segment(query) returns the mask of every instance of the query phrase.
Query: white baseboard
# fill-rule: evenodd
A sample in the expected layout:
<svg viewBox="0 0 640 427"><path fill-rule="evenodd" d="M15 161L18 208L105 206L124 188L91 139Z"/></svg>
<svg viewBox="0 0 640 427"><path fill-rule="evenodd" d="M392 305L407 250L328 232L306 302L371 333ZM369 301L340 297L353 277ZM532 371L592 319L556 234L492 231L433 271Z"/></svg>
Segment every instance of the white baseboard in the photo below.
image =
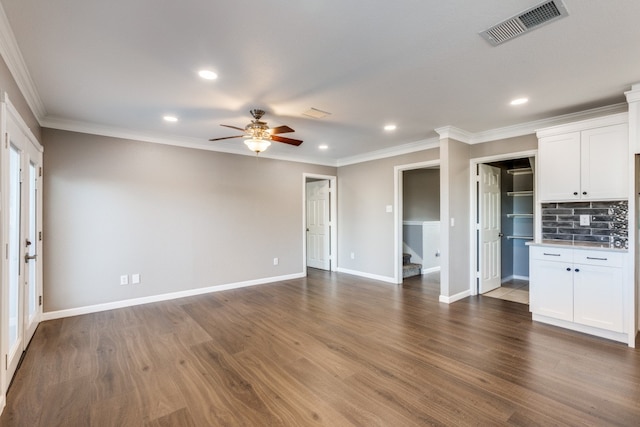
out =
<svg viewBox="0 0 640 427"><path fill-rule="evenodd" d="M426 274L442 270L440 266L435 266L437 267L425 268L427 269L422 269L422 274Z"/></svg>
<svg viewBox="0 0 640 427"><path fill-rule="evenodd" d="M501 283L504 283L513 280L518 280L529 281L529 276L515 275L509 275L511 276L504 277L501 279Z"/></svg>
<svg viewBox="0 0 640 427"><path fill-rule="evenodd" d="M3 393L0 397L0 415L1 415L6 405L6 395Z"/></svg>
<svg viewBox="0 0 640 427"><path fill-rule="evenodd" d="M553 318L546 316L532 313L532 320L576 331L624 343L629 344L629 338L628 334L615 332L571 322Z"/></svg>
<svg viewBox="0 0 640 427"><path fill-rule="evenodd" d="M398 284L393 277L390 277L372 274L353 270L342 268L337 268L337 272L349 274L370 279L376 280L388 283L394 284Z"/></svg>
<svg viewBox="0 0 640 427"><path fill-rule="evenodd" d="M464 291L459 293L448 297L443 295L439 295L439 302L445 303L449 304L465 298L469 296L470 296L470 290L466 290Z"/></svg>
<svg viewBox="0 0 640 427"><path fill-rule="evenodd" d="M43 321L99 312L103 311L134 306L156 302L164 301L222 291L247 287L300 278L306 277L305 273L295 273L295 274L273 277L213 286L157 295L99 304L69 309L47 312L43 312L42 317Z"/></svg>

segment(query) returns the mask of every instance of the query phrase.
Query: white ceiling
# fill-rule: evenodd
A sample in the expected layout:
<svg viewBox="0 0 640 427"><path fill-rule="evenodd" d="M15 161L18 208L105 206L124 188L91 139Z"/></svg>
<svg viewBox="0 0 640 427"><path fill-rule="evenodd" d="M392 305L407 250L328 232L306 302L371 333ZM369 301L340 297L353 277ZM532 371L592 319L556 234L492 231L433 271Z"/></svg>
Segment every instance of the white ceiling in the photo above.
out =
<svg viewBox="0 0 640 427"><path fill-rule="evenodd" d="M493 48L477 33L540 2L537 0L403 0L399 1L263 0L187 0L162 2L157 0L0 0L36 91L31 103L41 103L40 120L44 126L101 132L116 135L141 135L142 139L180 141L228 151L248 151L240 139L209 143L206 139L237 134L219 123L242 127L250 121L249 109L262 108L268 112L265 118L271 127L287 124L297 131L284 136L305 140L299 148L274 143L265 155L304 159L333 164L368 153L394 149L438 136L433 129L451 125L474 134L626 101L623 93L640 80L640 0L564 0L569 16ZM300 114L312 107L333 113L325 119L311 119ZM196 76L200 68L209 68L220 74L216 81L205 81ZM529 96L530 103L516 108L509 105L511 98ZM171 125L161 119L167 113L178 115L180 121ZM393 133L381 130L389 122L399 126ZM321 143L330 146L324 153L317 148Z"/></svg>

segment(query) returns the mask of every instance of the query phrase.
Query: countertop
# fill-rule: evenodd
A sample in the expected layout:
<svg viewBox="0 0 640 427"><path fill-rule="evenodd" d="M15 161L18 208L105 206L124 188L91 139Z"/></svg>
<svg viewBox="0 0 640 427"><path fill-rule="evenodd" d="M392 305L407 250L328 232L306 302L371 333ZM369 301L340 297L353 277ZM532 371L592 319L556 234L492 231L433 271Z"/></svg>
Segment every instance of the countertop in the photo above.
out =
<svg viewBox="0 0 640 427"><path fill-rule="evenodd" d="M628 248L621 248L613 247L610 243L590 242L558 241L560 240L543 240L540 242L535 242L531 241L526 243L526 245L531 246L557 247L561 247L565 248L569 247L575 249L590 249L623 253L628 253Z"/></svg>

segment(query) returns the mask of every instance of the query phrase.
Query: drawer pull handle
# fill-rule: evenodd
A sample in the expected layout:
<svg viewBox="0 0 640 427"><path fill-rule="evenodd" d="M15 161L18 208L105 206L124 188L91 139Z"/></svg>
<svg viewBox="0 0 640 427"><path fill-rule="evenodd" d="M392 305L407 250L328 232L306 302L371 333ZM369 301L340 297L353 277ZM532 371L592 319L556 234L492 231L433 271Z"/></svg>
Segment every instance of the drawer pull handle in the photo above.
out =
<svg viewBox="0 0 640 427"><path fill-rule="evenodd" d="M550 253L543 253L543 255L548 256L561 256L560 254Z"/></svg>
<svg viewBox="0 0 640 427"><path fill-rule="evenodd" d="M589 256L585 257L590 260L595 260L606 261L609 259L605 258L593 257L587 257Z"/></svg>

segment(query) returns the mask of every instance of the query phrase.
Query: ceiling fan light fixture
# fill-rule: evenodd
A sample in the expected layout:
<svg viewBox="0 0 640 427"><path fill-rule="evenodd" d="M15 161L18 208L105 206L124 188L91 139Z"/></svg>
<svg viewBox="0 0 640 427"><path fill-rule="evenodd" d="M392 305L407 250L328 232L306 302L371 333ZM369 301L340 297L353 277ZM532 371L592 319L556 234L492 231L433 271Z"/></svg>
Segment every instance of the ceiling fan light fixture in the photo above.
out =
<svg viewBox="0 0 640 427"><path fill-rule="evenodd" d="M256 138L252 138L244 141L244 142L250 150L257 153L258 154L266 150L271 144L270 140Z"/></svg>

